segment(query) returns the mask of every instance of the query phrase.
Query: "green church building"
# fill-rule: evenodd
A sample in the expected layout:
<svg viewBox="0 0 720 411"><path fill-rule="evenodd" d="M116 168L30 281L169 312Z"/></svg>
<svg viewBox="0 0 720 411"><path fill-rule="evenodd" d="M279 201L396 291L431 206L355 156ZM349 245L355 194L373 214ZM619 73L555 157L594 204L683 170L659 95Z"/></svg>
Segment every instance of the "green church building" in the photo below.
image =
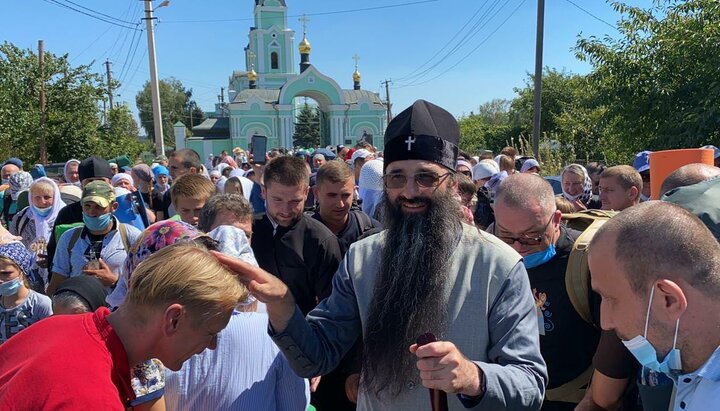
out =
<svg viewBox="0 0 720 411"><path fill-rule="evenodd" d="M383 135L387 121L385 104L376 93L361 89L356 60L352 89L342 89L336 81L325 75L310 63L311 46L304 29L303 38L299 45L300 63L296 66L294 48L295 32L287 25L287 6L285 0L254 0L254 26L250 28L248 45L244 49L246 66L244 71L234 71L229 79L228 92L228 103L219 103L214 115L192 129L192 137L185 137L184 127L176 127L176 148L188 147L195 150L205 159L211 154L218 155L223 150L230 152L235 146L247 149L253 135L263 135L268 137L268 149L275 147L292 148L296 116L306 96L316 102L320 120L320 146L337 145L353 145L362 139L378 147L383 147Z"/></svg>

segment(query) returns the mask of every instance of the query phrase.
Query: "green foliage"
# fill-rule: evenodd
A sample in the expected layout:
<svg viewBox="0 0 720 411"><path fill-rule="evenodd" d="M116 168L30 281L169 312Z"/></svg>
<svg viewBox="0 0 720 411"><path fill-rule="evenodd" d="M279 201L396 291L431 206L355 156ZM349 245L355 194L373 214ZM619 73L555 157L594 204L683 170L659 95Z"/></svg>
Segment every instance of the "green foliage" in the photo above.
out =
<svg viewBox="0 0 720 411"><path fill-rule="evenodd" d="M101 127L99 131L99 136L100 142L97 154L105 158L112 158L121 155L126 155L130 158L133 159L140 155L143 151L151 149L147 143L143 143L138 139L139 129L127 104L123 104L109 110L107 114L107 124Z"/></svg>
<svg viewBox="0 0 720 411"><path fill-rule="evenodd" d="M193 126L199 125L205 118L204 114L192 98L192 89L187 89L178 79L171 78L159 80L160 101L164 139L165 145L175 146L175 138L173 125L179 121L185 124L187 128L191 129L191 119ZM155 136L154 131L153 115L150 82L148 81L136 96L136 103L139 113L141 124L150 140L154 141Z"/></svg>
<svg viewBox="0 0 720 411"><path fill-rule="evenodd" d="M663 6L648 10L633 7L617 2L612 4L623 16L618 26L621 34L618 38L579 38L576 50L577 58L591 63L595 70L587 77L596 99L595 106L601 108L600 117L605 128L600 145L605 149L616 148L611 161L629 161L635 152L646 149L656 150L695 147L720 141L720 3L714 0L658 1Z"/></svg>
<svg viewBox="0 0 720 411"><path fill-rule="evenodd" d="M293 137L293 144L297 147L306 147L304 148L317 147L320 143L320 116L317 110L305 103L303 107L297 115L295 125L295 131Z"/></svg>

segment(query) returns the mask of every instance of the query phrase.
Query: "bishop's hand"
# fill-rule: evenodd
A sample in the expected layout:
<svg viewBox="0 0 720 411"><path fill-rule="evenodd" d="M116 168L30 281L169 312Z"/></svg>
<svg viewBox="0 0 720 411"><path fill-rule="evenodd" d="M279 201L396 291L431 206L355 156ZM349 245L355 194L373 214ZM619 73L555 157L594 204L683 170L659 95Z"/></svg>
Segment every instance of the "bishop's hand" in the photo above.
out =
<svg viewBox="0 0 720 411"><path fill-rule="evenodd" d="M482 370L474 363L465 357L453 343L446 341L437 341L421 346L414 344L410 346L410 351L418 357L417 366L423 386L427 388L442 390L448 393L456 393L463 394L469 397L477 397L483 395L482 382Z"/></svg>
<svg viewBox="0 0 720 411"><path fill-rule="evenodd" d="M216 251L211 251L215 258L229 270L236 274L239 279L258 300L266 304L269 318L275 332L282 332L286 327L295 310L295 303L292 295L288 288L280 279L260 268L252 265L239 259L231 257Z"/></svg>

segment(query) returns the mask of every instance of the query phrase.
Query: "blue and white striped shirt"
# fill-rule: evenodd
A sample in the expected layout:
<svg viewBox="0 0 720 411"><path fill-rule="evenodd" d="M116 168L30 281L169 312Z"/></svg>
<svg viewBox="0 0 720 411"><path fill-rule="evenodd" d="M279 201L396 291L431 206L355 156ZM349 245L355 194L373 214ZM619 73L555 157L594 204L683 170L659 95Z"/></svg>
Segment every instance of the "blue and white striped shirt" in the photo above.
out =
<svg viewBox="0 0 720 411"><path fill-rule="evenodd" d="M286 360L267 333L268 321L267 314L255 312L241 312L235 311L231 317L229 324L218 336L217 346L216 350L207 350L187 360L178 373L167 370L165 393L166 406L169 411L202 410L305 411L309 403L309 388L306 380L299 377L293 372Z"/></svg>

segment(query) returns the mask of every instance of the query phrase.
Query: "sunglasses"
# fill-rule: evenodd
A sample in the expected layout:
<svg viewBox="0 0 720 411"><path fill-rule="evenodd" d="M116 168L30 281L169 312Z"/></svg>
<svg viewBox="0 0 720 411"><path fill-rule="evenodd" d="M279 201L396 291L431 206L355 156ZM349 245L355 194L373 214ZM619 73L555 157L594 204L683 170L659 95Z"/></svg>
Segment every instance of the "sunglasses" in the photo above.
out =
<svg viewBox="0 0 720 411"><path fill-rule="evenodd" d="M497 237L502 241L509 245L511 245L517 242L522 245L529 246L533 246L541 244L546 236L545 232L552 221L554 214L553 214L542 230L542 234L535 236L531 236L523 235L519 237L503 236L498 235L495 231L496 231L497 224L494 225L493 234Z"/></svg>
<svg viewBox="0 0 720 411"><path fill-rule="evenodd" d="M441 180L452 174L450 172L440 175L433 172L421 172L408 176L401 174L394 174L384 175L383 178L384 186L389 189L395 189L404 188L407 184L409 178L412 178L419 187L426 188L433 188L438 186Z"/></svg>

